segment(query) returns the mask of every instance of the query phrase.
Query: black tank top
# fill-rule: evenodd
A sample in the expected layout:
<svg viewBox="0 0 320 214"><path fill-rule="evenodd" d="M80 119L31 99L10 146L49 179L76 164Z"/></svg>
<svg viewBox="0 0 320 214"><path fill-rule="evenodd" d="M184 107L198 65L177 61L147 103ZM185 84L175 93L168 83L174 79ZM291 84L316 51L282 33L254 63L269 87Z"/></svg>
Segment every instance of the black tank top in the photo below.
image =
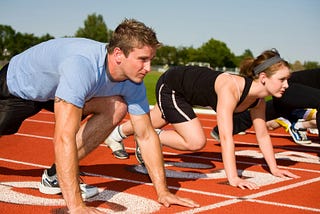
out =
<svg viewBox="0 0 320 214"><path fill-rule="evenodd" d="M177 66L171 68L162 75L161 80L166 86L175 91L176 94L185 98L188 103L194 106L209 106L216 110L217 104L217 95L215 92L214 87L216 78L224 72L216 71L206 67L192 66ZM246 97L248 93L252 83L252 79L244 77L245 81L245 86L237 106L241 104ZM255 101L250 107L256 105L257 101Z"/></svg>

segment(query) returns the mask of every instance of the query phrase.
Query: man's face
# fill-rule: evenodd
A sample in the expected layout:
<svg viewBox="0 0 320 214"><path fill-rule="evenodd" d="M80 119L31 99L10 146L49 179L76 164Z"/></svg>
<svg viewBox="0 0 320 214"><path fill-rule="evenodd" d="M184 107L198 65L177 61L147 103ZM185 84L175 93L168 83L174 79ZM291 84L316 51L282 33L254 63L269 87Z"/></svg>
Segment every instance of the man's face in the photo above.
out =
<svg viewBox="0 0 320 214"><path fill-rule="evenodd" d="M123 58L122 63L122 68L126 77L132 81L137 83L141 83L148 72L149 73L151 70L151 62L153 58L154 58L156 53L156 49L149 46L145 46L141 48L135 48L130 52L128 56Z"/></svg>

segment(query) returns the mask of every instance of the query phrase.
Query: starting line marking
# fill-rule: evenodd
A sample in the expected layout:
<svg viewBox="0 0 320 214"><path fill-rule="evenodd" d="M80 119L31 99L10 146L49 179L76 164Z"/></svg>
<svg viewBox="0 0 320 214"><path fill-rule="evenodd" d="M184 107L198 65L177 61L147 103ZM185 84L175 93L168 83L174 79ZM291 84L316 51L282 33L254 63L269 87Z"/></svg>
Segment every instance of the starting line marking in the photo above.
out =
<svg viewBox="0 0 320 214"><path fill-rule="evenodd" d="M280 187L250 195L246 196L242 196L241 198L231 199L214 204L197 208L190 210L181 212L178 214L190 214L202 212L204 211L213 210L217 208L237 203L245 201L248 201L260 203L273 205L278 206L283 206L291 208L320 212L320 209L308 207L300 206L289 204L280 203L276 202L272 202L255 199L254 198L260 197L275 193L294 188L302 186L308 184L320 181L320 177L316 177L318 178L315 178L285 186Z"/></svg>
<svg viewBox="0 0 320 214"><path fill-rule="evenodd" d="M116 191L99 189L100 193L96 196L86 200L87 202L102 201L108 203L114 204L115 203L121 205L123 208L123 212L116 210L115 211L110 209L99 207L100 210L108 212L125 213L150 213L158 211L162 207L159 203L153 200L142 197L135 195ZM64 199L54 199L39 197L17 192L11 188L27 188L38 189L39 182L0 182L0 201L8 203L38 206L66 206Z"/></svg>
<svg viewBox="0 0 320 214"><path fill-rule="evenodd" d="M169 189L174 189L191 193L222 197L228 200L183 212L180 214L195 213L215 209L221 207L230 205L244 201L247 201L278 206L282 206L296 209L300 209L320 212L320 209L281 203L267 201L255 199L256 198L305 185L311 183L320 181L320 177L264 191L254 194L238 198L234 196L216 193L195 190L172 186L168 186ZM161 205L156 201L142 197L122 192L100 189L100 194L86 201L103 201L116 204L123 208L125 212L135 213L139 212L148 213L156 212L160 209ZM38 188L39 182L0 182L0 201L17 204L23 204L45 206L65 206L64 199L50 199L26 194L15 191L13 188ZM187 162L165 162L166 170L166 176L171 178L194 179L226 179L226 175L224 170L216 170L210 173L192 172L185 172L166 168L169 167L199 169L210 169L213 165L199 163ZM291 178L279 178L267 173L245 170L238 170L238 173L247 178L246 179L256 183L260 186L268 185L284 181ZM306 163L319 164L319 157L305 153L288 151L286 152L275 153L277 158L289 159L293 161ZM119 180L126 182L137 183L152 186L152 184L131 180L96 174L85 173L86 175L100 177L108 179ZM262 154L256 151L246 150L241 151L237 151L235 155L257 158L262 158ZM48 168L48 166L1 158L0 160L13 163L26 165L43 168ZM146 168L140 165L136 165L131 168L138 173L147 174ZM122 210L115 211L107 208L98 208L110 212L122 213Z"/></svg>

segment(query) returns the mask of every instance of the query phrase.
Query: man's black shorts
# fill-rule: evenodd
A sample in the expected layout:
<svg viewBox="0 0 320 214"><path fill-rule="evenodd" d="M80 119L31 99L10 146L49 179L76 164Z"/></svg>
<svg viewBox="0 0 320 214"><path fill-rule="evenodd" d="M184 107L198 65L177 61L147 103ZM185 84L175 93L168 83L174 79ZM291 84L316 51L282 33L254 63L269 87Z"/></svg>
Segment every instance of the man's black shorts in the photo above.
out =
<svg viewBox="0 0 320 214"><path fill-rule="evenodd" d="M21 98L11 95L9 92L6 79L8 66L10 64L6 64L0 71L0 135L7 135L16 133L20 127L22 122L27 118L39 112L43 108L53 112L54 101L39 102L21 99Z"/></svg>

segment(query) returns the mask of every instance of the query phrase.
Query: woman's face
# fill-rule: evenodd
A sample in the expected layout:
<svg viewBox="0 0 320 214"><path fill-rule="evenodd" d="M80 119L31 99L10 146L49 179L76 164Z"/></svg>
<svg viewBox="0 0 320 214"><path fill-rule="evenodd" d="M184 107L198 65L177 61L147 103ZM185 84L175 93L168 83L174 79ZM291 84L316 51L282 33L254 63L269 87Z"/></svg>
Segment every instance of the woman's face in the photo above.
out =
<svg viewBox="0 0 320 214"><path fill-rule="evenodd" d="M290 71L288 67L283 66L278 70L271 76L265 79L265 86L270 94L275 97L282 97L282 96L285 91L289 86L288 84L288 80L290 76Z"/></svg>

